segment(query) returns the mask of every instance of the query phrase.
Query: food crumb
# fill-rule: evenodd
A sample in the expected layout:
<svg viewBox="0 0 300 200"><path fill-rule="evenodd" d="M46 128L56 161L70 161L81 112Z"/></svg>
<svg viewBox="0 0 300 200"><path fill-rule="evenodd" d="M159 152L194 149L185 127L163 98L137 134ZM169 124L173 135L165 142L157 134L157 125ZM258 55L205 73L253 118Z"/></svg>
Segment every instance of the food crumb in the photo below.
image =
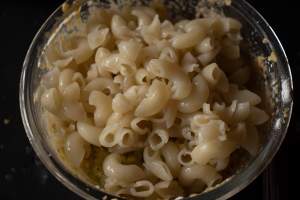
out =
<svg viewBox="0 0 300 200"><path fill-rule="evenodd" d="M100 189L100 186L99 185L95 185L96 190L97 189Z"/></svg>
<svg viewBox="0 0 300 200"><path fill-rule="evenodd" d="M262 43L266 44L270 42L269 41L267 38L263 38Z"/></svg>
<svg viewBox="0 0 300 200"><path fill-rule="evenodd" d="M65 13L69 10L70 6L66 1L64 4L63 2L62 9L63 13Z"/></svg>
<svg viewBox="0 0 300 200"><path fill-rule="evenodd" d="M275 62L277 62L278 58L277 60L277 56L275 52L273 50L270 55L268 57L268 61Z"/></svg>
<svg viewBox="0 0 300 200"><path fill-rule="evenodd" d="M5 174L4 177L6 181L11 182L13 179L13 175L11 174Z"/></svg>
<svg viewBox="0 0 300 200"><path fill-rule="evenodd" d="M224 3L226 6L230 6L232 2L231 0L224 0Z"/></svg>
<svg viewBox="0 0 300 200"><path fill-rule="evenodd" d="M102 200L106 200L107 198L106 194L102 199Z"/></svg>
<svg viewBox="0 0 300 200"><path fill-rule="evenodd" d="M10 119L6 118L3 120L3 122L6 126L7 125L10 123Z"/></svg>

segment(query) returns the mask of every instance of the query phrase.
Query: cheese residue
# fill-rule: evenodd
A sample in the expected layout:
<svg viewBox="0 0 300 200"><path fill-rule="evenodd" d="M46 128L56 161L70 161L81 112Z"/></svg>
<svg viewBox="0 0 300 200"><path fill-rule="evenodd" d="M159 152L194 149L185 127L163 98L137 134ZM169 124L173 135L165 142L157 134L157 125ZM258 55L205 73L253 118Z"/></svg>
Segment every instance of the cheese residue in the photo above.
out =
<svg viewBox="0 0 300 200"><path fill-rule="evenodd" d="M276 54L273 50L270 55L268 57L268 61L275 62L275 64L278 60L278 59Z"/></svg>

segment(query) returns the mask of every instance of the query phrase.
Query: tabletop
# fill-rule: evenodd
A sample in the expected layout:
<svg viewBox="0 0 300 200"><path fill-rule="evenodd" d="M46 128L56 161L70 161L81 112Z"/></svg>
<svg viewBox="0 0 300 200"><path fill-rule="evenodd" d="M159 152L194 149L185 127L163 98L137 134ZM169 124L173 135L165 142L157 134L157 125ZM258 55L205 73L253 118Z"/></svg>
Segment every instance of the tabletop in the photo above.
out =
<svg viewBox="0 0 300 200"><path fill-rule="evenodd" d="M31 147L25 133L21 120L18 101L19 81L23 60L30 43L38 29L46 19L63 0L54 0L32 1L29 0L25 1L2 1L0 7L0 85L1 89L0 102L0 199L5 200L28 199L71 199L73 200L82 199L67 189L60 183L49 173L36 156ZM294 173L291 173L293 167L298 168L297 164L289 162L289 157L294 158L296 157L297 148L300 141L300 123L296 123L299 119L299 108L295 105L292 119L287 136L282 146L269 167L253 182L252 184L230 199L235 200L272 200L287 199L292 196L291 185L289 181ZM300 82L297 77L300 72L300 57L299 32L297 22L297 5L290 2L267 0L262 1L256 0L248 0L266 19L274 29L282 43L287 53L294 78L294 103L297 99L297 86Z"/></svg>

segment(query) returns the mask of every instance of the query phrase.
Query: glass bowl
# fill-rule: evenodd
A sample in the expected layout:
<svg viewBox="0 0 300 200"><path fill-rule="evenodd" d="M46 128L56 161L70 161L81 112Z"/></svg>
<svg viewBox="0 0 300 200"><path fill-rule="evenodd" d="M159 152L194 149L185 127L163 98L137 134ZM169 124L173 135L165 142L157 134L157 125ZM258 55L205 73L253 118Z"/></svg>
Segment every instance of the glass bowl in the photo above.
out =
<svg viewBox="0 0 300 200"><path fill-rule="evenodd" d="M213 189L201 194L188 198L205 200L212 199L227 199L243 189L253 181L266 167L271 161L278 150L286 134L292 111L293 102L292 97L292 78L287 58L283 48L275 33L266 21L253 7L243 0L233 0L230 6L226 6L220 1L213 6L204 0L203 5L212 6L217 10L222 11L228 16L234 17L240 20L243 25L242 33L248 50L253 60L259 56L259 61L261 69L260 87L264 87L268 93L267 97L264 104L271 108L271 118L265 127L266 137L258 155L249 161L247 166L238 171L235 175L227 179ZM41 77L46 71L38 67L39 63L39 58L43 51L43 48L47 42L51 33L61 22L81 5L84 8L90 6L86 1L71 0L66 4L61 5L46 21L38 31L31 44L24 61L20 82L20 89L19 94L20 104L20 108L24 126L30 142L36 153L43 163L54 176L63 184L68 188L82 197L87 199L118 198L101 191L90 184L74 176L63 164L58 158L47 139L47 133L41 117L41 108L38 102L34 100L36 91L40 83ZM190 18L194 16L198 0L181 0L169 1L165 0L164 3L171 10L170 17L175 19L179 17ZM101 0L93 0L94 4L101 7L107 7L113 1ZM115 0L114 3L119 5L125 2L148 4L149 0L129 1Z"/></svg>

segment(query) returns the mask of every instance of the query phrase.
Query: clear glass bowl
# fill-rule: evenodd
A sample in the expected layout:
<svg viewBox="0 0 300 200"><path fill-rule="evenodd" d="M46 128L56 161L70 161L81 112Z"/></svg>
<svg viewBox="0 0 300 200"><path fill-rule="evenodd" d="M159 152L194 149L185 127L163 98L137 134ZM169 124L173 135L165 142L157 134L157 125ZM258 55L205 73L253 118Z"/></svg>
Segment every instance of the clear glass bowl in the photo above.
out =
<svg viewBox="0 0 300 200"><path fill-rule="evenodd" d="M278 150L286 134L292 111L293 102L292 97L292 78L287 58L283 48L275 33L265 20L253 7L243 0L233 0L231 6L225 6L219 5L215 6L216 10L222 10L226 15L234 17L241 21L243 25L242 33L252 58L261 55L268 57L273 51L277 57L277 62L272 62L266 58L261 60L265 67L262 71L261 86L266 88L270 95L266 98L265 104L272 104L273 106L271 110L272 114L271 119L265 129L266 135L263 145L258 156L249 161L247 165L230 178L211 190L196 196L189 198L202 200L215 199L227 199L243 189L253 181L266 167L270 162ZM41 118L41 109L39 103L34 101L35 92L45 71L37 67L39 63L39 58L52 30L54 30L62 20L78 7L78 2L88 6L85 1L72 0L67 2L71 5L66 13L62 12L62 6L59 7L45 22L35 36L28 51L24 63L20 83L20 90L19 94L20 102L20 108L25 129L30 142L38 156L51 173L62 183L72 191L84 198L89 199L102 199L105 195L109 199L116 198L102 191L72 175L64 166L58 158L52 148L47 139L47 134ZM193 18L198 0L181 0L169 1L165 0L164 2L171 11L170 18L176 18L180 17L189 18ZM107 7L111 1L101 0L95 0L96 4L101 7ZM148 0L132 1L130 2L148 4ZM116 0L114 3L119 4L129 1Z"/></svg>

